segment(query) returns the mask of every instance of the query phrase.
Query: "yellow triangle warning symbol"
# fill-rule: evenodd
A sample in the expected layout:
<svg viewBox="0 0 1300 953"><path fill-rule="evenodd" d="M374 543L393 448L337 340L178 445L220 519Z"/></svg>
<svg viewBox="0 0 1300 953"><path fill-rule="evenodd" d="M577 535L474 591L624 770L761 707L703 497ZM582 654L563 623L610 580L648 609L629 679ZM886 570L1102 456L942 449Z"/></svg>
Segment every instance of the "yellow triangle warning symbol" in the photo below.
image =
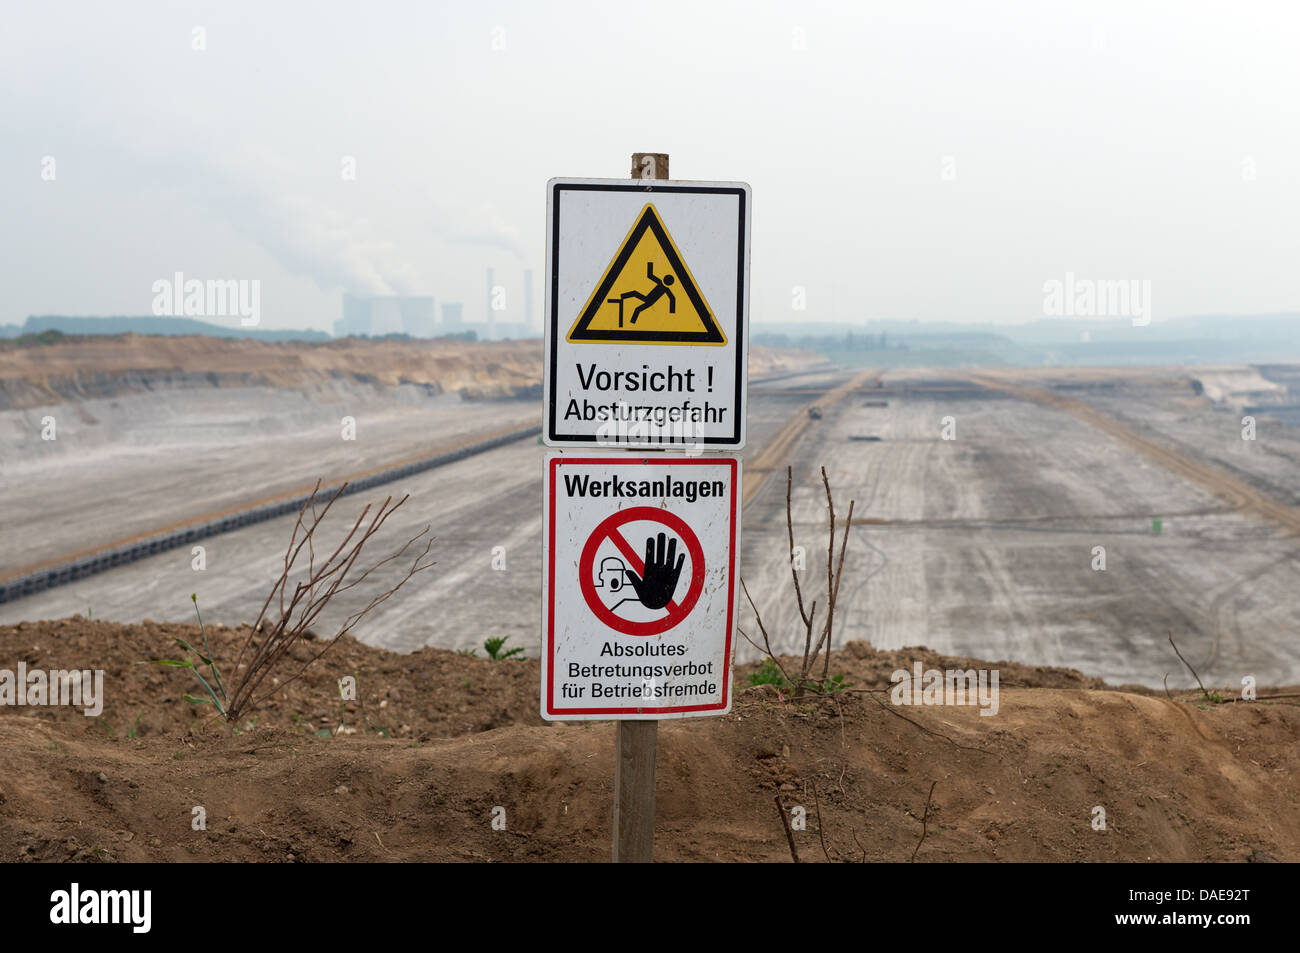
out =
<svg viewBox="0 0 1300 953"><path fill-rule="evenodd" d="M598 342L668 344L724 345L726 338L652 203L645 205L565 339L571 343Z"/></svg>

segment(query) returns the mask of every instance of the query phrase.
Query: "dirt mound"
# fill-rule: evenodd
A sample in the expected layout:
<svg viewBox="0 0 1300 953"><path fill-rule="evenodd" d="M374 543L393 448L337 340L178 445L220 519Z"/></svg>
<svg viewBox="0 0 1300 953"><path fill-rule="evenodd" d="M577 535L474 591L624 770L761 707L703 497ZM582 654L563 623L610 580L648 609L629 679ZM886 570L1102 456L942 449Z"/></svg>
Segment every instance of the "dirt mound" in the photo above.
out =
<svg viewBox="0 0 1300 953"><path fill-rule="evenodd" d="M431 649L401 656L345 639L297 681L284 685L233 733L182 696L197 689L188 672L138 663L175 655L173 637L197 640L197 627L148 623L124 626L76 618L0 628L0 669L103 669L106 699L99 718L65 707L0 707L0 860L605 860L609 849L614 731L608 723L544 724L537 715L538 661L494 661ZM657 857L666 860L789 860L775 799L807 812L807 829L794 834L803 860L979 860L1300 860L1300 797L1295 783L1300 710L1284 701L1218 705L1110 689L1073 671L941 657L920 648L881 653L852 642L831 664L851 687L830 699L793 703L770 686L748 687L752 665L737 670L735 710L726 717L663 722L658 745ZM977 707L893 707L886 692L890 673L918 661L926 668L997 668L1002 685L998 715L984 718ZM216 656L229 658L248 630L209 629ZM357 702L339 701L338 678L357 678ZM1106 810L1107 830L1092 829L1097 806ZM195 807L205 811L207 830L192 829ZM495 808L504 808L505 830L493 829ZM932 781L925 840L917 850Z"/></svg>

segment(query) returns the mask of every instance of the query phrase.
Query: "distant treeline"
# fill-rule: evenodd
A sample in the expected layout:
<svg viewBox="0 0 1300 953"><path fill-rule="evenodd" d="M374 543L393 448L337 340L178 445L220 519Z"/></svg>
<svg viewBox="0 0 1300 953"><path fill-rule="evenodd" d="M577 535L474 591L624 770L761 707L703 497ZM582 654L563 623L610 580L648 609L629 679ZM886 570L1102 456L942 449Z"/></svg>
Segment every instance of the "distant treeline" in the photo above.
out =
<svg viewBox="0 0 1300 953"><path fill-rule="evenodd" d="M915 349L996 349L1016 346L1012 340L1002 335L980 332L932 333L895 333L893 337L886 331L875 333L848 330L842 333L796 335L785 333L757 332L753 339L756 344L777 348L800 348L828 351L909 351Z"/></svg>
<svg viewBox="0 0 1300 953"><path fill-rule="evenodd" d="M1287 362L1300 361L1300 317L1287 315L1244 318L1188 318L1142 327L1126 322L1041 321L1025 325L1009 325L1000 333L984 329L967 330L958 325L925 327L921 322L892 322L891 330L857 330L825 323L808 328L811 333L797 333L787 324L775 331L755 330L754 343L777 348L799 348L816 351L841 364L873 366L1013 366L1174 364Z"/></svg>
<svg viewBox="0 0 1300 953"><path fill-rule="evenodd" d="M353 338L368 340L431 340L433 339L414 336L404 332L394 332L380 335L360 334L353 334L347 335L342 339ZM474 342L478 340L477 331L472 329L460 332L439 334L436 339Z"/></svg>
<svg viewBox="0 0 1300 953"><path fill-rule="evenodd" d="M183 335L201 335L226 338L247 338L275 342L293 341L324 342L335 340L329 333L311 330L262 329L224 326L188 318L166 317L75 317L50 315L29 317L23 325L0 325L0 339L24 339L25 344L51 343L65 335L112 335L125 334L178 336ZM478 340L477 332L472 329L439 336L444 339L473 342ZM405 332L379 335L354 335L362 339L385 340L409 340L413 337Z"/></svg>
<svg viewBox="0 0 1300 953"><path fill-rule="evenodd" d="M890 344L886 331L876 334L849 331L842 335L792 335L781 333L756 333L753 339L754 343L764 346L783 349L796 348L819 350L840 349L854 351L862 351L889 350ZM894 349L907 350L907 344L896 340L893 345Z"/></svg>
<svg viewBox="0 0 1300 953"><path fill-rule="evenodd" d="M0 337L14 337L54 332L71 335L110 335L130 333L142 335L202 335L227 338L251 338L268 341L330 341L332 336L321 331L305 330L277 330L224 326L188 318L143 316L85 317L44 315L28 317L23 326L11 325L0 326Z"/></svg>

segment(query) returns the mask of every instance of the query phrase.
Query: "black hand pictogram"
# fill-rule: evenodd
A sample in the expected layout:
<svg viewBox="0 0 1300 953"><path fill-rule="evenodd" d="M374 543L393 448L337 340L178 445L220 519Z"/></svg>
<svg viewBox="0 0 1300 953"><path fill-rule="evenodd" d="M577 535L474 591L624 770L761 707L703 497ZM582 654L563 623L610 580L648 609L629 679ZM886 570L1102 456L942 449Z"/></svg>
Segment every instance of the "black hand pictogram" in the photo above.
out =
<svg viewBox="0 0 1300 953"><path fill-rule="evenodd" d="M677 556L677 538L667 541L664 532L657 535L657 550L655 538L647 538L644 571L644 579L629 569L627 573L640 602L649 609L659 609L665 607L671 600L676 589L685 559L685 553Z"/></svg>

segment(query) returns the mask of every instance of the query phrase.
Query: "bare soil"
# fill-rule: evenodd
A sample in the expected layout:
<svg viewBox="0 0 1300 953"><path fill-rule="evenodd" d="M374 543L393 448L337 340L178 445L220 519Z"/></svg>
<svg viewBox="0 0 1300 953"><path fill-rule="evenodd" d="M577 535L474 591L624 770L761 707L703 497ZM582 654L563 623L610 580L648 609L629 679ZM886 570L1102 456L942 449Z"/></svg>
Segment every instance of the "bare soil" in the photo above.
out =
<svg viewBox="0 0 1300 953"><path fill-rule="evenodd" d="M189 672L139 663L176 654L173 636L197 643L198 626L151 623L121 625L76 618L0 627L0 668L104 669L106 701L98 718L68 708L0 707L0 860L85 861L606 860L609 850L614 730L610 723L545 724L537 715L538 660L495 661L433 649L399 655L346 639L233 730L184 697L198 688ZM825 700L792 701L770 686L748 687L750 665L737 670L735 709L725 717L662 722L659 730L656 857L661 860L790 861L778 809L805 808L808 828L793 834L802 861L1013 860L1300 861L1299 710L1291 701L1209 704L1196 695L1113 689L1073 671L943 657L920 648L878 653L859 641L834 657L830 671L843 674L851 688ZM894 708L885 692L891 672L918 660L927 668L997 668L1001 679L1000 711L983 718L975 707ZM215 656L232 659L247 629L209 628ZM357 678L357 702L340 701L338 678ZM1107 830L1091 826L1095 806L1106 808ZM206 830L192 829L195 806L206 811ZM497 807L505 810L505 830L492 828Z"/></svg>

